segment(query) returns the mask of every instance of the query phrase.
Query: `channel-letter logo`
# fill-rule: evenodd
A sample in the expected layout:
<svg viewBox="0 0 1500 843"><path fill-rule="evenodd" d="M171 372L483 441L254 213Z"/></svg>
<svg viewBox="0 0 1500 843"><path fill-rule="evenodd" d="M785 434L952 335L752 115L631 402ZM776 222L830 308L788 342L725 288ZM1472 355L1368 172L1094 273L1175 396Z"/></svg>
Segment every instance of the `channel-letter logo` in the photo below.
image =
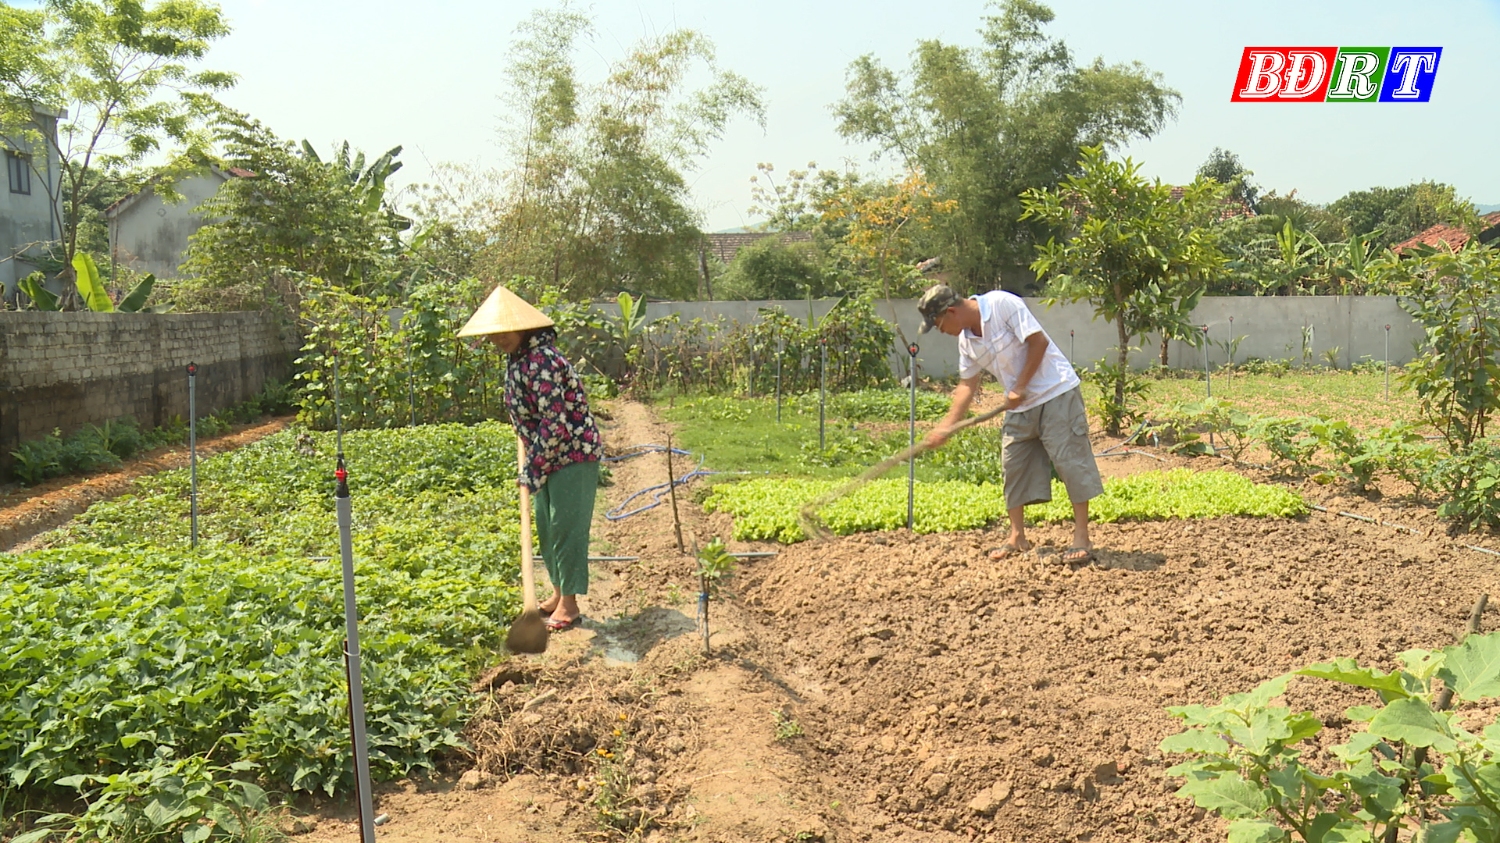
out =
<svg viewBox="0 0 1500 843"><path fill-rule="evenodd" d="M1430 98L1442 50L1438 47L1246 47L1243 53L1231 100L1237 102L1428 102Z"/></svg>

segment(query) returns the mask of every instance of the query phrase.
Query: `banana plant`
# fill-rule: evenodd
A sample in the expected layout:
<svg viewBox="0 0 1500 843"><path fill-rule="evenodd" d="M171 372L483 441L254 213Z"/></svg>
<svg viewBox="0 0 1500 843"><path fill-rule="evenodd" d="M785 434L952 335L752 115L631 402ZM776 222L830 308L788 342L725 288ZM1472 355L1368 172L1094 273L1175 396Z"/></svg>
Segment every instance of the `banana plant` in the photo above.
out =
<svg viewBox="0 0 1500 843"><path fill-rule="evenodd" d="M1375 255L1375 250L1371 248L1372 241L1383 233L1377 229L1365 234L1352 237L1345 243L1329 245L1326 261L1327 265L1326 270L1330 279L1336 279L1342 288L1346 288L1353 284L1361 284L1365 278L1367 266ZM1335 249L1339 244L1344 248L1342 255ZM1356 289L1349 292L1360 293L1363 289Z"/></svg>
<svg viewBox="0 0 1500 843"><path fill-rule="evenodd" d="M153 274L146 274L123 299L117 307L110 298L96 264L88 254L81 252L75 254L73 262L78 292L90 310L96 312L141 312L164 313L172 309L170 305L147 308L144 306L152 291L156 280ZM23 291L32 294L23 287Z"/></svg>
<svg viewBox="0 0 1500 843"><path fill-rule="evenodd" d="M625 292L621 292L616 299L619 310L619 317L611 322L612 339L619 345L624 358L627 381L632 376L644 351L643 340L646 331L651 322L646 316L647 304L644 297L638 299Z"/></svg>
<svg viewBox="0 0 1500 843"><path fill-rule="evenodd" d="M148 308L144 306L154 286L156 280L153 274L146 274L120 303L117 309L121 312L141 312L164 313L172 309L172 305L159 305Z"/></svg>
<svg viewBox="0 0 1500 843"><path fill-rule="evenodd" d="M643 333L649 322L646 318L647 303L644 298L636 299L626 292L621 292L617 297L617 304L621 313L616 323L618 330L615 338L628 347Z"/></svg>
<svg viewBox="0 0 1500 843"><path fill-rule="evenodd" d="M80 251L74 255L72 263L75 275L75 282L80 296L89 310L96 312L115 312L115 307L109 296L94 260L86 253Z"/></svg>
<svg viewBox="0 0 1500 843"><path fill-rule="evenodd" d="M40 271L32 273L18 282L19 290L29 297L34 308L40 311L58 311L60 307L60 301L57 295L47 290L43 285L45 278L44 274Z"/></svg>
<svg viewBox="0 0 1500 843"><path fill-rule="evenodd" d="M1275 236L1275 253L1267 263L1268 276L1261 279L1262 292L1274 294L1281 291L1292 294L1302 291L1306 285L1319 268L1319 257L1324 251L1323 245L1313 234L1295 229L1291 220L1287 220L1280 231Z"/></svg>
<svg viewBox="0 0 1500 843"><path fill-rule="evenodd" d="M354 189L366 211L372 212L380 210L385 197L388 178L403 167L403 163L396 160L403 148L399 145L387 151L366 167L365 153L353 151L346 140L339 150L335 159L331 163ZM304 139L301 145L304 156L316 162L323 163L315 148ZM406 230L412 224L408 218L393 214L393 219L399 230Z"/></svg>

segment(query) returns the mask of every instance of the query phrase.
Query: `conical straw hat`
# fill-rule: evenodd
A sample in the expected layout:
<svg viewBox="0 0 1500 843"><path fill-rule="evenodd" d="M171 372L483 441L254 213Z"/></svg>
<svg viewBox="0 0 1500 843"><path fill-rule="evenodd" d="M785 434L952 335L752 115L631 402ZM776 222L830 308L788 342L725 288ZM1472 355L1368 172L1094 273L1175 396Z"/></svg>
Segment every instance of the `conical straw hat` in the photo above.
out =
<svg viewBox="0 0 1500 843"><path fill-rule="evenodd" d="M555 324L550 318L509 290L502 286L496 288L456 335L460 337L466 337L550 327Z"/></svg>

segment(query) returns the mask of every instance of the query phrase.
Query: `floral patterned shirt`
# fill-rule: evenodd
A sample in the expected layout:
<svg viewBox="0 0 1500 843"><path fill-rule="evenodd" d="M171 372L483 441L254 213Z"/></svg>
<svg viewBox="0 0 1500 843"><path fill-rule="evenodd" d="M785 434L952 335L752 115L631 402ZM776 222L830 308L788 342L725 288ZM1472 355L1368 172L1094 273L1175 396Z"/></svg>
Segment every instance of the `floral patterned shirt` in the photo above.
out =
<svg viewBox="0 0 1500 843"><path fill-rule="evenodd" d="M555 336L550 330L531 333L520 350L510 356L506 368L504 400L512 422L525 443L528 459L520 480L532 491L537 491L551 474L573 463L599 461L604 453L602 439L590 410L584 390L572 367L555 346Z"/></svg>

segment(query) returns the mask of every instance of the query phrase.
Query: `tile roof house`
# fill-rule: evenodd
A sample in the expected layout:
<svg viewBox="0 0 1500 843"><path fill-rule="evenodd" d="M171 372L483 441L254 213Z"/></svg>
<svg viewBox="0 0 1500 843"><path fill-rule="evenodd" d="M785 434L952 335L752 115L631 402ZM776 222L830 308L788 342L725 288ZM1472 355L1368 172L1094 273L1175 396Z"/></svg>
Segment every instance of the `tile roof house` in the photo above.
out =
<svg viewBox="0 0 1500 843"><path fill-rule="evenodd" d="M1246 203L1242 200L1227 196L1223 201L1223 208L1218 219L1226 220L1238 217L1251 217L1256 216L1255 211ZM1172 186L1170 197L1172 201L1180 201L1184 195L1185 187L1181 186Z"/></svg>
<svg viewBox="0 0 1500 843"><path fill-rule="evenodd" d="M241 168L210 167L183 179L174 186L183 199L177 203L168 202L156 193L150 185L123 198L106 209L109 231L111 265L128 267L138 272L155 274L158 278L177 278L191 235L208 222L197 209L200 204L215 195L220 186L232 178L250 177L255 174Z"/></svg>
<svg viewBox="0 0 1500 843"><path fill-rule="evenodd" d="M714 233L704 234L704 255L716 257L722 264L727 265L732 262L738 251L764 238L774 236L784 243L811 242L811 235L803 230L789 232L750 232Z"/></svg>
<svg viewBox="0 0 1500 843"><path fill-rule="evenodd" d="M1440 224L1433 226L1418 234L1391 247L1398 254L1421 245L1439 248L1444 244L1455 251L1464 247L1471 238L1467 230L1458 226ZM1478 237L1479 243L1487 245L1500 238L1500 211L1481 216L1482 226Z"/></svg>

